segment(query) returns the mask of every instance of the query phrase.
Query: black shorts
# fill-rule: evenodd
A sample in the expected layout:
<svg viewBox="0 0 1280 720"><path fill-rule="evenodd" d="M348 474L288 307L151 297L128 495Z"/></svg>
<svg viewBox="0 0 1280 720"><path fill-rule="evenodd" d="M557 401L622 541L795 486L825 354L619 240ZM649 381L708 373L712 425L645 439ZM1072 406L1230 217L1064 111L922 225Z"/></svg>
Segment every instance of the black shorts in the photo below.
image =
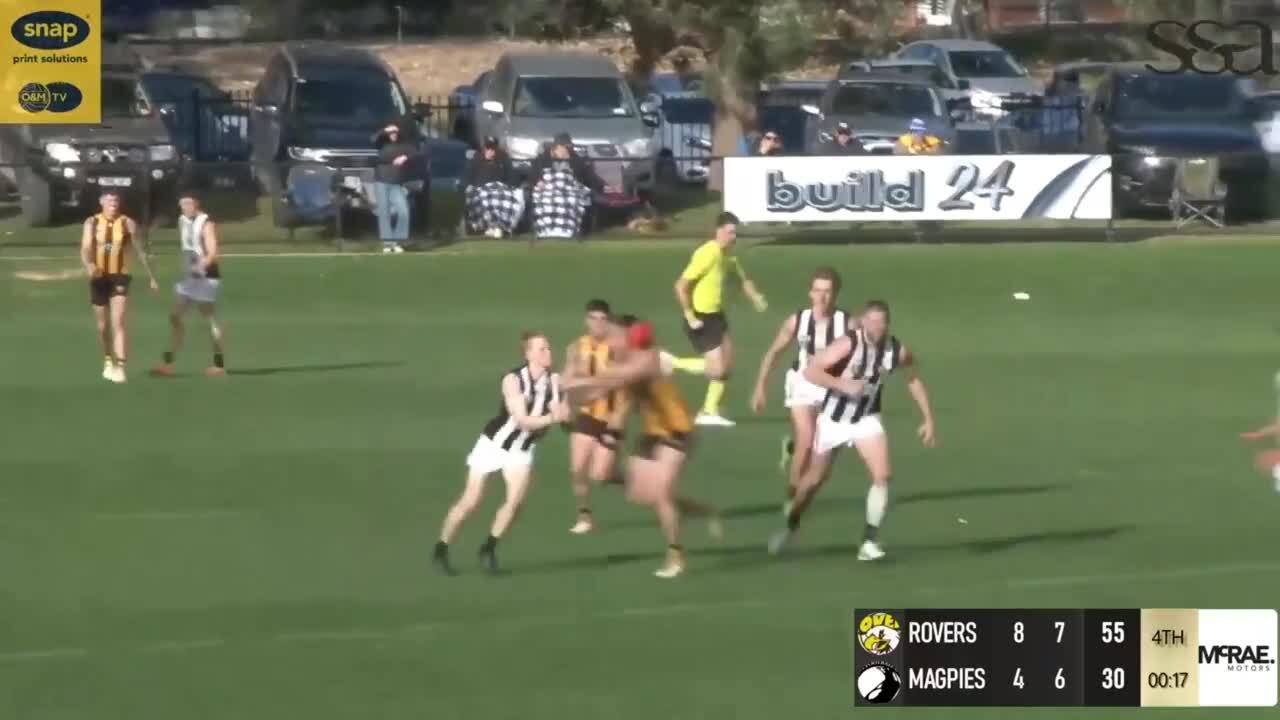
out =
<svg viewBox="0 0 1280 720"><path fill-rule="evenodd" d="M570 433L588 436L594 439L601 445L615 450L622 437L622 431L609 427L606 422L585 413L578 413L575 418L570 428Z"/></svg>
<svg viewBox="0 0 1280 720"><path fill-rule="evenodd" d="M655 459L655 451L658 446L664 446L669 447L687 455L692 447L692 436L687 433L674 433L664 436L649 434L641 435L633 451L634 456L650 459Z"/></svg>
<svg viewBox="0 0 1280 720"><path fill-rule="evenodd" d="M702 321L702 327L696 330L685 324L685 332L695 351L701 354L705 354L720 347L729 331L729 326L724 312L706 313L694 312L695 316Z"/></svg>
<svg viewBox="0 0 1280 720"><path fill-rule="evenodd" d="M89 283L90 297L91 304L96 307L103 307L108 305L111 298L117 296L127 296L132 276L125 274L113 274L91 278Z"/></svg>

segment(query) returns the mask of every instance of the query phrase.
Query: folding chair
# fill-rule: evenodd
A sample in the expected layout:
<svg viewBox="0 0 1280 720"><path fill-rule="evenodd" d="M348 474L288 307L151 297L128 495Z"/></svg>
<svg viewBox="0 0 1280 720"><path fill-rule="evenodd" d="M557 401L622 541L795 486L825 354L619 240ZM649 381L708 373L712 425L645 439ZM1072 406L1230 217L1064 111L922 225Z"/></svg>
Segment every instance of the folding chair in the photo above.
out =
<svg viewBox="0 0 1280 720"><path fill-rule="evenodd" d="M1175 229L1179 229L1198 219L1217 228L1224 227L1227 188L1220 178L1220 159L1215 157L1179 159L1175 166L1170 208Z"/></svg>

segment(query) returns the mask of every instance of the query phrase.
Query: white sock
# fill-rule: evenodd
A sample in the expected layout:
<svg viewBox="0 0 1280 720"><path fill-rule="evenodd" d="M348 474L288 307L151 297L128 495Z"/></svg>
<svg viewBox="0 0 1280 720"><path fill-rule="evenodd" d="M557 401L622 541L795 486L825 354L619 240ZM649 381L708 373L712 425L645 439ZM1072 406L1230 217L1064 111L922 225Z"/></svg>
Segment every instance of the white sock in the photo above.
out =
<svg viewBox="0 0 1280 720"><path fill-rule="evenodd" d="M1275 481L1275 488L1276 492L1280 492L1280 465L1274 465L1272 469L1272 474Z"/></svg>
<svg viewBox="0 0 1280 720"><path fill-rule="evenodd" d="M888 494L888 486L873 483L868 491L866 502L866 523L873 528L879 528L887 510Z"/></svg>

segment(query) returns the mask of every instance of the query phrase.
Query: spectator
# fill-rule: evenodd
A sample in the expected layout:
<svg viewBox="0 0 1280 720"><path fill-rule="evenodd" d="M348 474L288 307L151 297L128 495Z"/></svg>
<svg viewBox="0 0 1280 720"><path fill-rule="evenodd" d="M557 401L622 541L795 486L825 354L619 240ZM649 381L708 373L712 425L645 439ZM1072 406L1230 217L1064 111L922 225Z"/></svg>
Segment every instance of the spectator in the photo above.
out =
<svg viewBox="0 0 1280 720"><path fill-rule="evenodd" d="M513 234L524 212L525 200L523 193L519 190L510 158L500 147L497 138L490 136L483 139L480 152L471 161L464 175L466 218L469 229L474 232L480 232L492 238L501 238L505 235Z"/></svg>
<svg viewBox="0 0 1280 720"><path fill-rule="evenodd" d="M782 155L784 149L783 142L779 134L772 130L768 130L762 135L758 145L756 154L760 156L775 156Z"/></svg>
<svg viewBox="0 0 1280 720"><path fill-rule="evenodd" d="M844 122L840 122L836 127L836 131L834 139L828 143L824 150L825 154L834 156L851 155L863 155L868 154L865 148L859 140L853 136L850 126Z"/></svg>
<svg viewBox="0 0 1280 720"><path fill-rule="evenodd" d="M423 158L407 122L400 120L387 125L374 136L374 143L378 150L378 158L374 176L375 207L383 253L401 253L409 235L410 214L407 183L422 180L420 168Z"/></svg>
<svg viewBox="0 0 1280 720"><path fill-rule="evenodd" d="M531 194L535 235L540 238L573 238L580 232L583 218L592 201L593 194L604 191L604 183L588 162L573 150L571 137L565 132L555 136L552 145L532 162L530 179L534 186Z"/></svg>
<svg viewBox="0 0 1280 720"><path fill-rule="evenodd" d="M941 139L933 135L928 134L926 122L918 118L914 118L910 122L907 133L899 137L895 145L895 154L903 155L938 154L942 149L944 144Z"/></svg>

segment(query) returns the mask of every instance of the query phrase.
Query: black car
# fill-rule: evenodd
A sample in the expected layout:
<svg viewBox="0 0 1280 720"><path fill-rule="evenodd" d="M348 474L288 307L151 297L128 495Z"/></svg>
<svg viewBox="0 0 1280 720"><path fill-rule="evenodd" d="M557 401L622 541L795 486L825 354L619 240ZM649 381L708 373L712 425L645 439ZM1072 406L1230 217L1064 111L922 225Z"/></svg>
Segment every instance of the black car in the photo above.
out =
<svg viewBox="0 0 1280 720"><path fill-rule="evenodd" d="M276 227L290 227L329 218L337 206L331 200L336 193L346 207L372 208L372 184L376 155L372 139L375 132L392 121L428 111L422 107L413 107L391 68L366 50L320 43L287 43L271 58L254 92L249 122L253 172L272 203L272 216Z"/></svg>
<svg viewBox="0 0 1280 720"><path fill-rule="evenodd" d="M161 117L170 133L172 141L186 164L186 178L199 186L227 189L247 186L249 181L248 164L250 153L248 138L248 106L201 75L175 68L162 70L152 69L142 75L142 84L148 95L159 107Z"/></svg>
<svg viewBox="0 0 1280 720"><path fill-rule="evenodd" d="M30 226L47 226L63 218L61 211L92 212L102 191L112 189L122 193L127 211L138 216L173 207L181 169L180 157L161 118L159 109L141 82L142 66L130 50L104 45L102 81L102 123L95 125L0 125L0 177L19 194L23 220Z"/></svg>
<svg viewBox="0 0 1280 720"><path fill-rule="evenodd" d="M1228 188L1228 210L1234 216L1257 215L1264 209L1268 163L1253 123L1259 114L1240 79L1232 75L1158 74L1141 65L1126 64L1109 67L1099 83L1086 114L1085 146L1090 152L1112 154L1115 213L1121 215L1145 208L1168 208L1176 159L1209 156L1221 157L1222 177Z"/></svg>

